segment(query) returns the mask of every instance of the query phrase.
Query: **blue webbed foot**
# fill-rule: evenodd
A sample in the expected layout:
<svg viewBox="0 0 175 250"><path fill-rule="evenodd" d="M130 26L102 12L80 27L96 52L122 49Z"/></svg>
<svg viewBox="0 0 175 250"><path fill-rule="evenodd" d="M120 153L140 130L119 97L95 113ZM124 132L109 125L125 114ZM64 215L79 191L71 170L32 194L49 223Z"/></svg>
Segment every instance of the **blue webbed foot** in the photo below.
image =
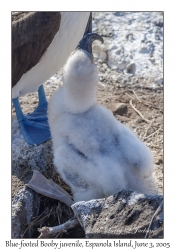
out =
<svg viewBox="0 0 175 250"><path fill-rule="evenodd" d="M39 104L37 108L30 114L28 114L25 116L22 112L19 102L18 98L12 99L13 104L15 108L18 121L21 128L21 130L27 142L32 145L38 145L50 139L51 139L50 129L49 127L47 113L47 108L48 104L45 95L43 86L40 86L38 90Z"/></svg>
<svg viewBox="0 0 175 250"><path fill-rule="evenodd" d="M45 94L43 85L41 85L38 90L38 94L39 102L38 107L31 113L26 115L26 118L29 120L41 122L47 120L48 120L47 114L47 110L48 104Z"/></svg>

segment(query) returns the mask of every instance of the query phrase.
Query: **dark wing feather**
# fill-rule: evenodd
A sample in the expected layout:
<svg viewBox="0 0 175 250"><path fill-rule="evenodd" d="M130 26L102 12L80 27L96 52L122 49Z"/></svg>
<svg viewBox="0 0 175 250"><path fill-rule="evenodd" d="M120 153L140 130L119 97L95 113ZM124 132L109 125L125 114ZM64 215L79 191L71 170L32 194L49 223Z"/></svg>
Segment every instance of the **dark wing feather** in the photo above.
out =
<svg viewBox="0 0 175 250"><path fill-rule="evenodd" d="M12 22L12 87L14 87L20 79L24 73L28 71L36 65L46 51L48 47L51 43L54 37L58 31L60 26L61 20L61 16L60 12L28 12L20 18Z"/></svg>

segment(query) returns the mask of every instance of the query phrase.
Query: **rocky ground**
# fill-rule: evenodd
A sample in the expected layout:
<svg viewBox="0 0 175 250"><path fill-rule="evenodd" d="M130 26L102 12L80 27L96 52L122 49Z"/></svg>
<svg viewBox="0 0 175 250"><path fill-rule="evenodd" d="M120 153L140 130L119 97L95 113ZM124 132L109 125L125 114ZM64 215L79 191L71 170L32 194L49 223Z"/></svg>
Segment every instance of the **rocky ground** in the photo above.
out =
<svg viewBox="0 0 175 250"><path fill-rule="evenodd" d="M93 30L103 36L105 42L103 46L98 43L94 43L93 51L99 72L99 82L97 94L97 101L111 110L117 119L131 128L137 135L149 148L152 152L154 157L155 174L160 193L163 193L163 67L163 16L161 12L101 12L93 13ZM57 183L62 184L65 189L70 193L70 189L58 177L52 162L53 158L51 140L37 147L29 146L24 140L19 128L16 118L14 109L12 106L12 197L14 198L17 193L31 178L33 169L37 169L46 175L46 177L53 178ZM56 74L44 84L46 94L48 101L54 92L61 86L62 82L60 74ZM31 112L37 105L37 93L31 93L19 99L24 113Z"/></svg>

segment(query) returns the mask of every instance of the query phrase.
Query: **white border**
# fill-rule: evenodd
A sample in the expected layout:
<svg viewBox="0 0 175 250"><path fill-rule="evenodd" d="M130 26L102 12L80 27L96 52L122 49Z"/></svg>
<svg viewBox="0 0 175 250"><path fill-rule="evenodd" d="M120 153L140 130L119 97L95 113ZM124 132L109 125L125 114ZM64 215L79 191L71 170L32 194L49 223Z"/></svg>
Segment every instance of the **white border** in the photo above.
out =
<svg viewBox="0 0 175 250"><path fill-rule="evenodd" d="M11 240L11 156L11 89L10 85L11 81L11 11L57 11L61 10L72 11L78 10L82 11L86 11L90 10L95 11L164 11L165 30L164 35L165 40L164 47L165 64L164 94L164 105L165 109L164 120L165 127L164 138L164 146L165 158L164 156L165 184L165 238L160 242L171 242L171 247L173 250L173 243L175 246L174 233L174 193L175 165L174 161L175 151L174 141L175 133L175 111L174 102L175 96L174 92L175 78L173 73L175 72L174 66L175 46L175 32L174 25L175 23L174 4L172 0L164 1L151 0L143 1L130 0L120 1L96 1L94 0L82 1L67 0L62 2L57 0L41 1L32 0L28 1L11 0L1 2L0 21L0 29L1 33L0 40L0 59L1 85L0 99L1 119L0 123L1 139L1 154L0 161L1 177L0 186L1 184L0 208L1 220L0 233L1 237L0 245L4 248L5 240ZM138 240L138 242L143 242L143 240Z"/></svg>

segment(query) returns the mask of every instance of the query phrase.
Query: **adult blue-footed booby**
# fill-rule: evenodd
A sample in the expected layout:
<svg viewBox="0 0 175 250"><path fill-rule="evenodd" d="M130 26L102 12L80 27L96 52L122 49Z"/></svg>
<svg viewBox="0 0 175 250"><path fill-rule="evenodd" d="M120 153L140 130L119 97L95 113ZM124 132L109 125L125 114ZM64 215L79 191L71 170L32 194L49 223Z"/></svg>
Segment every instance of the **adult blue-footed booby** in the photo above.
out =
<svg viewBox="0 0 175 250"><path fill-rule="evenodd" d="M153 169L153 158L151 153L144 143L140 141L134 133L125 125L119 122L113 115L111 111L96 102L96 92L98 81L98 70L93 58L92 51L92 42L97 39L103 42L103 39L98 34L92 33L84 36L73 53L69 57L63 69L63 86L56 91L51 98L48 109L48 116L53 144L54 164L63 180L70 186L73 194L74 202L107 197L116 193L122 189L131 189L138 192L149 194L157 194L157 189L154 178ZM28 186L40 193L60 200L69 205L73 203L72 199L59 188L55 187L51 181L48 181L35 171L34 176Z"/></svg>
<svg viewBox="0 0 175 250"><path fill-rule="evenodd" d="M91 22L92 17L91 17L90 12L29 12L22 18L12 22L12 101L15 108L17 117L23 134L28 143L37 145L51 138L47 115L47 108L48 104L45 96L44 89L42 84L60 69L65 63L70 53L74 50L84 33L91 32L92 27ZM23 114L19 104L18 97L28 93L37 91L38 89L39 102L38 106L33 113L26 115Z"/></svg>

